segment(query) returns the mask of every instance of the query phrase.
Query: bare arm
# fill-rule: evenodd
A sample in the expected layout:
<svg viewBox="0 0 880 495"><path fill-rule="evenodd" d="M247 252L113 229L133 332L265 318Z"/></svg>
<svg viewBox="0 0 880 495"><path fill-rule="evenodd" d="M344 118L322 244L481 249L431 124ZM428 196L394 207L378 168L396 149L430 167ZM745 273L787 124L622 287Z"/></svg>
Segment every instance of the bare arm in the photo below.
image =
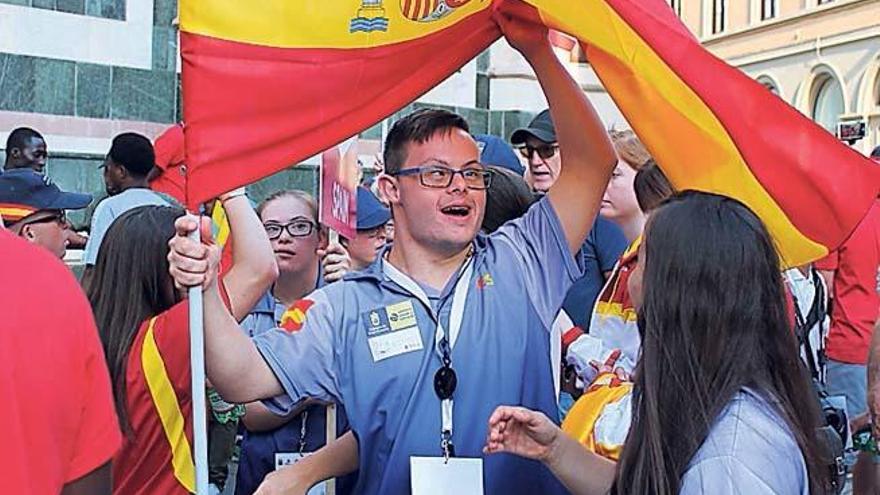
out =
<svg viewBox="0 0 880 495"><path fill-rule="evenodd" d="M226 401L238 403L246 403L282 394L282 388L275 376L252 342L240 328L222 300L218 289L217 274L220 255L218 246L199 243L185 237L199 226L194 218L187 216L178 219L174 224L178 234L169 241L169 262L171 275L179 287L203 286L206 370L212 384ZM210 228L209 219L201 225L203 230Z"/></svg>
<svg viewBox="0 0 880 495"><path fill-rule="evenodd" d="M341 437L330 442L324 447L297 463L270 474L254 495L270 495L283 493L292 495L304 494L314 485L330 478L343 476L354 472L358 467L359 462L358 445L353 433L349 431Z"/></svg>
<svg viewBox="0 0 880 495"><path fill-rule="evenodd" d="M572 254L579 250L591 228L599 209L600 202L617 160L615 152L601 120L581 89L571 77L553 52L548 40L546 29L502 14L498 20L510 44L524 55L536 74L547 99L557 134L562 166L560 177L547 194L560 220Z"/></svg>
<svg viewBox="0 0 880 495"><path fill-rule="evenodd" d="M108 462L78 479L64 485L60 495L111 495L111 463Z"/></svg>
<svg viewBox="0 0 880 495"><path fill-rule="evenodd" d="M253 308L256 303L266 292L277 276L278 272L271 246L262 224L247 198L242 193L222 200L228 218L230 229L230 241L233 247L233 264L222 280L229 296L232 314L236 321L242 320Z"/></svg>
<svg viewBox="0 0 880 495"><path fill-rule="evenodd" d="M574 439L565 434L542 413L519 407L499 406L489 420L489 432L484 452L488 454L506 452L543 462L566 487L569 491L576 495L603 495L607 493L613 482L616 472L616 464L588 450Z"/></svg>

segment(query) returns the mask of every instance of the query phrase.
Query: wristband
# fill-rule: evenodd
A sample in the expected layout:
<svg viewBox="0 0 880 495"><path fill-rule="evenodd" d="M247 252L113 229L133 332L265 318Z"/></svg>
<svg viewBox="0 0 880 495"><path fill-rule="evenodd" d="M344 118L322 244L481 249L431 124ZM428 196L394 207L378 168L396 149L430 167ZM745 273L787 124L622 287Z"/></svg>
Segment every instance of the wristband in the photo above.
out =
<svg viewBox="0 0 880 495"><path fill-rule="evenodd" d="M223 194L219 196L219 201L223 202L236 197L243 196L247 193L244 187L241 187L228 192Z"/></svg>

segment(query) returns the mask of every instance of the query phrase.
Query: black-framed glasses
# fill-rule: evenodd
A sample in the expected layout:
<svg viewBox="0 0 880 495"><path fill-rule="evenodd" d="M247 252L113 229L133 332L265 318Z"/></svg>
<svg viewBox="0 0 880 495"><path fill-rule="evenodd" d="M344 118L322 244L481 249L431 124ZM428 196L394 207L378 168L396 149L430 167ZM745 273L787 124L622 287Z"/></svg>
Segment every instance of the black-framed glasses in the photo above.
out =
<svg viewBox="0 0 880 495"><path fill-rule="evenodd" d="M541 145L534 147L527 144L517 146L518 150L523 157L529 160L531 159L533 154L537 152L537 153L540 158L545 160L553 157L557 152L559 148L559 144L551 144Z"/></svg>
<svg viewBox="0 0 880 495"><path fill-rule="evenodd" d="M57 210L48 215L42 216L33 215L33 218L27 218L22 219L22 225L30 225L56 222L59 226L64 227L68 225L68 220L64 210Z"/></svg>
<svg viewBox="0 0 880 495"><path fill-rule="evenodd" d="M295 220L286 224L282 224L273 222L263 224L269 240L275 240L281 237L282 232L286 230L289 236L297 238L306 237L312 234L316 229L315 223L307 220Z"/></svg>
<svg viewBox="0 0 880 495"><path fill-rule="evenodd" d="M401 170L396 173L390 175L401 176L418 175L421 184L426 187L435 188L446 188L450 186L455 176L460 174L468 189L480 190L484 190L489 188L491 184L492 172L484 168L470 167L457 170L445 166L437 165L429 165Z"/></svg>

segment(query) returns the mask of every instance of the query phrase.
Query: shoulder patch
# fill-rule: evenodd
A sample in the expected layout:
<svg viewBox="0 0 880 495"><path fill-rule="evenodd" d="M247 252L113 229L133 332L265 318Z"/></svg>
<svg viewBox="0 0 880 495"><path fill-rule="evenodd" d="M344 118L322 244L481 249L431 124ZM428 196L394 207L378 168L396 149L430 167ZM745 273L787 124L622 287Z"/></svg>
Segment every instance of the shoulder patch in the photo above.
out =
<svg viewBox="0 0 880 495"><path fill-rule="evenodd" d="M290 333L294 333L300 331L305 323L307 310L315 304L311 299L300 299L292 304L285 312L282 316L279 327Z"/></svg>

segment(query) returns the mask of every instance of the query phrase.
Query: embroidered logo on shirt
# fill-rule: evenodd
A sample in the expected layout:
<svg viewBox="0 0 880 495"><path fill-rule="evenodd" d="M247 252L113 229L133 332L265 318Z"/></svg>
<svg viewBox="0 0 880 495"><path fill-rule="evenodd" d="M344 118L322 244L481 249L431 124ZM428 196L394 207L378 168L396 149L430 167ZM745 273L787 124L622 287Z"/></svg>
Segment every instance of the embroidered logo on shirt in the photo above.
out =
<svg viewBox="0 0 880 495"><path fill-rule="evenodd" d="M305 322L307 310L315 303L309 299L301 299L292 304L285 312L282 316L279 327L290 333L294 333L301 330Z"/></svg>
<svg viewBox="0 0 880 495"><path fill-rule="evenodd" d="M494 286L494 280L490 273L485 273L477 278L476 283L476 287L481 290L487 287Z"/></svg>

